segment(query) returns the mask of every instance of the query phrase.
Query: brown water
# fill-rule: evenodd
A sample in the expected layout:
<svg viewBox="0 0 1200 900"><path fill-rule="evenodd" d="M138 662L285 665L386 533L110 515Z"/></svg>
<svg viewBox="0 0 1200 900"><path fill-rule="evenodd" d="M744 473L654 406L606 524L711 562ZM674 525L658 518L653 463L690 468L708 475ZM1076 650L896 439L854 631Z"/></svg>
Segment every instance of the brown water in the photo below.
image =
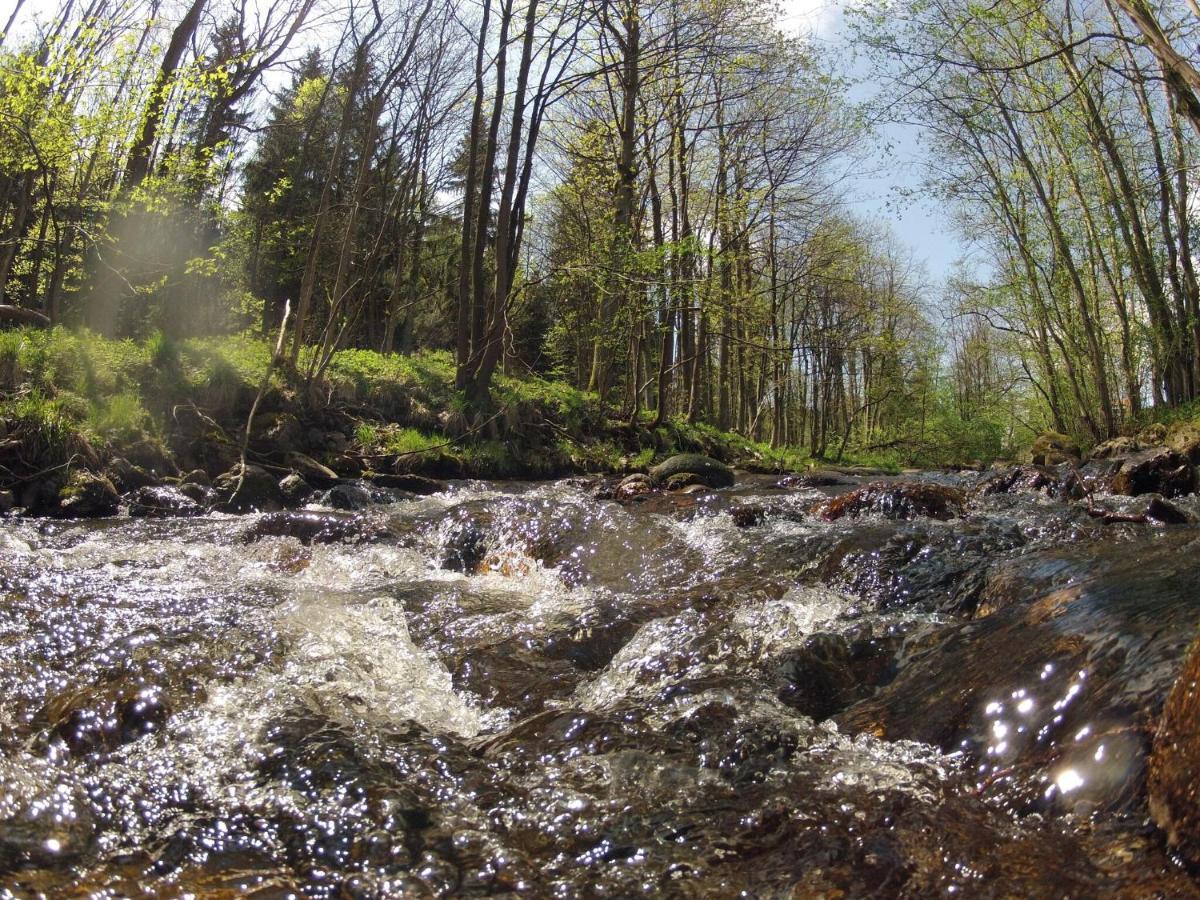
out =
<svg viewBox="0 0 1200 900"><path fill-rule="evenodd" d="M457 484L450 493L377 506L340 524L336 543L301 542L276 520L252 517L3 523L0 545L0 895L392 897L522 893L538 897L714 896L1187 896L1196 891L1148 825L1140 789L1146 722L1190 633L1170 612L1195 584L1180 572L1200 529L1101 526L1080 511L1035 496L994 498L952 522L822 521L806 514L820 492L776 489L763 478L732 491L622 505L592 499L593 483ZM731 508L766 503L762 522L738 529ZM1034 598L1075 591L1045 618L1030 617ZM1126 597L1139 576L1150 605L1124 608L1103 591Z"/></svg>

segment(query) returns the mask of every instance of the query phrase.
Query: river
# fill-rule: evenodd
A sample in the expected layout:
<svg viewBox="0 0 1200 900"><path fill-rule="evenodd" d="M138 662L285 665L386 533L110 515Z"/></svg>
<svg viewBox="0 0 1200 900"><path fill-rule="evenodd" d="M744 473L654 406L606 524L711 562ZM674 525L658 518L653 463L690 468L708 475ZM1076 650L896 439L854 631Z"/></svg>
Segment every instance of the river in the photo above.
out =
<svg viewBox="0 0 1200 900"><path fill-rule="evenodd" d="M74 521L6 520L0 533L0 896L374 897L521 894L537 897L1191 896L1197 890L1147 820L1143 783L1149 722L1195 629L1197 527L1103 522L1035 491L981 497L948 521L867 516L825 522L812 507L853 484L780 488L770 478L747 476L729 491L597 501L594 479L525 484L463 482L431 497L402 496L359 513ZM929 476L968 489L982 476Z"/></svg>

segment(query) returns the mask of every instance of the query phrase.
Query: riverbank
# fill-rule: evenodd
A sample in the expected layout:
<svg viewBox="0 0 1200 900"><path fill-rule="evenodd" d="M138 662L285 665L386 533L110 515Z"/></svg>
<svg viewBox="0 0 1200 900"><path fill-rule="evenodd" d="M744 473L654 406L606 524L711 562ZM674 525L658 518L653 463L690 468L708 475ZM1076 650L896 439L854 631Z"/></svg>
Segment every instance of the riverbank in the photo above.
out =
<svg viewBox="0 0 1200 900"><path fill-rule="evenodd" d="M401 356L348 349L337 354L318 378L307 376L312 362L303 353L296 367L275 371L260 399L246 443L247 462L279 481L291 475L314 487L360 477L386 485L420 485L413 478L545 479L584 473L637 472L678 452L700 452L729 464L764 472L783 472L805 467L808 459L793 451L780 451L704 425L670 421L656 427L644 420L631 424L593 395L541 377L498 377L494 391L497 414L483 427L470 429L453 385L453 359L444 351ZM83 331L22 329L0 333L0 506L52 514L68 507L75 516L110 505L115 494L172 481L207 488L238 467L249 414L270 363L271 347L249 335L171 341L158 334L143 342L107 340Z"/></svg>

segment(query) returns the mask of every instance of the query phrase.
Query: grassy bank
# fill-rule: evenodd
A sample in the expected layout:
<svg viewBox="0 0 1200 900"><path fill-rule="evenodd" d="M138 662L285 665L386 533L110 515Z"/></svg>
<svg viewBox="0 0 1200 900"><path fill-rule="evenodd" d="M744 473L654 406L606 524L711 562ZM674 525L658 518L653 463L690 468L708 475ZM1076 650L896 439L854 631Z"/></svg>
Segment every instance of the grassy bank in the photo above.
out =
<svg viewBox="0 0 1200 900"><path fill-rule="evenodd" d="M470 433L453 382L453 359L445 352L399 356L349 349L337 354L320 381L309 382L298 374L307 368L302 357L298 372L276 371L260 406L250 438L250 459L285 466L290 453L300 452L344 476L375 472L415 473L442 477L529 478L638 470L674 452L704 452L729 462L765 470L794 470L810 464L802 453L779 451L709 427L672 421L656 428L624 422L594 396L557 381L499 376L493 389L498 414L485 428ZM21 481L72 462L93 467L116 455L154 461L185 471L200 468L215 476L236 462L248 412L270 362L271 347L251 335L172 341L156 335L143 342L106 340L94 334L60 329L0 332L0 410L6 454L0 460L0 481Z"/></svg>

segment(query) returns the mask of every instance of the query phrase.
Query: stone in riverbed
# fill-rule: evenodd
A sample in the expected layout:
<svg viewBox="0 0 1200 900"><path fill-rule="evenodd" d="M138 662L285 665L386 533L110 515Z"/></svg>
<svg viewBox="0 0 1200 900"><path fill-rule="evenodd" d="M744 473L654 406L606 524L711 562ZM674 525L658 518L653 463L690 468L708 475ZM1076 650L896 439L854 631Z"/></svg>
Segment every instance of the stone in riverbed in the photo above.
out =
<svg viewBox="0 0 1200 900"><path fill-rule="evenodd" d="M1154 821L1164 831L1171 846L1191 865L1200 864L1200 642L1192 645L1182 669L1169 694L1155 735L1150 763L1149 788L1149 804Z"/></svg>
<svg viewBox="0 0 1200 900"><path fill-rule="evenodd" d="M309 511L271 513L263 516L246 532L245 538L249 543L265 537L290 537L299 540L302 544L363 543L379 540L387 536L387 529L360 516L348 516L343 514Z"/></svg>
<svg viewBox="0 0 1200 900"><path fill-rule="evenodd" d="M322 503L335 509L355 511L365 509L374 503L375 499L370 491L361 484L338 484L327 492L322 499Z"/></svg>
<svg viewBox="0 0 1200 900"><path fill-rule="evenodd" d="M1155 448L1128 457L1112 480L1110 487L1113 493L1134 496L1151 493L1156 493L1168 498L1180 496L1194 492L1195 478L1190 461L1181 454L1166 448Z"/></svg>
<svg viewBox="0 0 1200 900"><path fill-rule="evenodd" d="M733 486L735 480L733 470L722 462L701 454L677 454L649 470L649 477L655 486L666 484L673 475L688 473L699 479L699 483L716 488Z"/></svg>
<svg viewBox="0 0 1200 900"><path fill-rule="evenodd" d="M300 506L312 494L314 489L297 473L293 472L282 479L279 484L280 490L287 505L292 506Z"/></svg>
<svg viewBox="0 0 1200 900"><path fill-rule="evenodd" d="M960 489L935 484L916 482L875 482L836 497L819 507L818 511L822 518L832 521L848 516L855 517L874 513L890 519L910 519L916 517L926 517L944 520L962 515L965 496Z"/></svg>
<svg viewBox="0 0 1200 900"><path fill-rule="evenodd" d="M224 499L225 511L234 512L263 511L261 512L279 511L284 506L284 499L276 478L261 467L247 463L239 485L239 467L235 466L218 477L213 486Z"/></svg>
<svg viewBox="0 0 1200 900"><path fill-rule="evenodd" d="M155 487L148 487L141 488L126 495L125 500L129 507L129 516L153 518L184 517L201 515L204 511L200 505L177 488L167 486Z"/></svg>
<svg viewBox="0 0 1200 900"><path fill-rule="evenodd" d="M82 469L75 469L71 474L66 485L59 490L57 515L68 518L97 518L113 516L118 512L120 499L115 487L108 478Z"/></svg>
<svg viewBox="0 0 1200 900"><path fill-rule="evenodd" d="M634 473L621 480L612 493L612 499L621 500L627 500L639 495L647 493L653 490L653 485L649 476L643 473Z"/></svg>

